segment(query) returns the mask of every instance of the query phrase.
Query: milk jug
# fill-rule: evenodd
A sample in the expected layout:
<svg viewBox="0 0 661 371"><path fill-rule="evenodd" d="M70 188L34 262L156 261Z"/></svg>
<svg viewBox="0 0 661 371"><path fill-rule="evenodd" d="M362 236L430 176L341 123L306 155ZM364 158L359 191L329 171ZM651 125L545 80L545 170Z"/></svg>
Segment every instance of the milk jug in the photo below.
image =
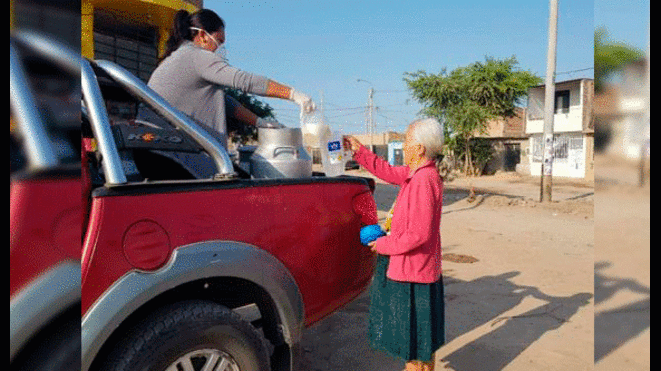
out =
<svg viewBox="0 0 661 371"><path fill-rule="evenodd" d="M326 176L333 177L343 175L345 168L345 163L347 162L342 136L339 132L332 132L328 129L325 136L322 139L321 145L325 147L321 149L322 154L321 155L322 163Z"/></svg>
<svg viewBox="0 0 661 371"><path fill-rule="evenodd" d="M348 159L344 150L344 146L341 133L337 132L332 132L320 112L314 111L301 117L301 128L304 136L307 142L313 142L319 147L321 160L324 172L329 177L339 176L344 174L345 164Z"/></svg>

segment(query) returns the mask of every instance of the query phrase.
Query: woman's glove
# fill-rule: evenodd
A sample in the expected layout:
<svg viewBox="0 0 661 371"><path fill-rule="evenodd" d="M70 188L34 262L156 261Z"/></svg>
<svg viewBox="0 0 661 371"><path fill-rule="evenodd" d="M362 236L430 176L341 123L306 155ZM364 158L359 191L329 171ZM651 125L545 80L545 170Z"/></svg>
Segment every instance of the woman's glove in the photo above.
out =
<svg viewBox="0 0 661 371"><path fill-rule="evenodd" d="M266 118L267 119L259 118L258 118L256 123L256 127L261 128L273 128L277 129L281 128L285 128L285 126L275 120Z"/></svg>
<svg viewBox="0 0 661 371"><path fill-rule="evenodd" d="M316 109L315 105L311 98L307 95L292 88L290 92L290 96L289 99L298 104L301 108L301 115L310 113Z"/></svg>

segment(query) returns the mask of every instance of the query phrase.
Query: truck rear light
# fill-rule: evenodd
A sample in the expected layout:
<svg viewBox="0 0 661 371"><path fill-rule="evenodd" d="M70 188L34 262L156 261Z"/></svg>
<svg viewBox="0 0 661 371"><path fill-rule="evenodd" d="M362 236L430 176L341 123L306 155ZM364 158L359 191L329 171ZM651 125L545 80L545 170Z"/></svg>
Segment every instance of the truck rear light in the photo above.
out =
<svg viewBox="0 0 661 371"><path fill-rule="evenodd" d="M371 192L367 191L357 195L353 199L353 208L355 213L361 217L361 221L363 225L372 225L378 223L377 208L375 200Z"/></svg>

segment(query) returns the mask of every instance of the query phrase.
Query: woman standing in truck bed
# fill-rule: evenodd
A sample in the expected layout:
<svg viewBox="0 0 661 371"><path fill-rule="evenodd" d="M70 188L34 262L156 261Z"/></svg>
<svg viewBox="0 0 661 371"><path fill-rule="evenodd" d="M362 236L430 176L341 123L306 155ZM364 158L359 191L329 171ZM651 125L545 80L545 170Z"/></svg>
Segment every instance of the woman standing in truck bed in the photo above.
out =
<svg viewBox="0 0 661 371"><path fill-rule="evenodd" d="M176 108L213 130L223 145L227 148L226 103L224 88L233 88L257 95L291 100L299 105L304 113L314 110L315 106L310 97L294 89L259 75L246 72L229 65L223 55L225 38L225 22L214 12L206 8L192 14L182 10L176 13L173 26L164 57L150 78L148 85ZM260 119L237 103L228 110L249 117L237 117L244 122L250 122L259 127L282 127L277 123Z"/></svg>
<svg viewBox="0 0 661 371"><path fill-rule="evenodd" d="M347 137L346 143L353 151L355 160L374 175L387 182L401 187L394 205L389 235L380 238L369 244L378 255L376 271L370 294L369 334L371 347L382 350L407 362L406 370L428 371L434 369L434 353L445 342L444 329L444 294L441 270L441 244L440 227L442 207L443 181L436 164L440 157L443 141L443 128L436 120L428 119L413 122L408 128L403 148L405 166L392 166L371 152L353 137Z"/></svg>

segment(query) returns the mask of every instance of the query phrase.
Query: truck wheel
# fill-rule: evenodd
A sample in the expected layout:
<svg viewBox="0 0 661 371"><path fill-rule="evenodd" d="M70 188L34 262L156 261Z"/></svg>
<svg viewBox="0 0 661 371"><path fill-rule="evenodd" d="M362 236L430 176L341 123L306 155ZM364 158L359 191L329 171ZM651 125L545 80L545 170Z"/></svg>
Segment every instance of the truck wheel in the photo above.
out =
<svg viewBox="0 0 661 371"><path fill-rule="evenodd" d="M79 305L63 316L57 319L44 331L38 334L36 338L22 352L10 366L10 370L19 371L60 371L79 370L81 365L80 360L81 354L80 305Z"/></svg>
<svg viewBox="0 0 661 371"><path fill-rule="evenodd" d="M132 330L126 337L117 341L118 346L110 353L108 361L101 366L104 371L178 371L182 370L191 371L207 370L228 371L270 371L268 352L265 339L252 325L224 306L212 302L200 301L187 301L168 306L149 316Z"/></svg>

